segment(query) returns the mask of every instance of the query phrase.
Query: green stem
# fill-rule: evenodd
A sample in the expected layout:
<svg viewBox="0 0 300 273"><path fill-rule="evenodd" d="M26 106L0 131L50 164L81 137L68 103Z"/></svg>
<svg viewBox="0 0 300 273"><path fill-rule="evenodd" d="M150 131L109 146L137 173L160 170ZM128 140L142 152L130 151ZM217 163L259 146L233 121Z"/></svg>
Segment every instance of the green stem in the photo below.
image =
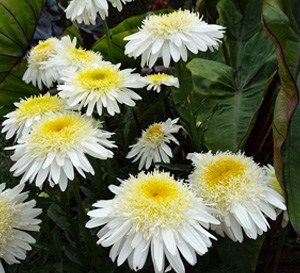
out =
<svg viewBox="0 0 300 273"><path fill-rule="evenodd" d="M107 40L108 49L109 61L113 62L112 46L111 33L107 23L107 20L105 19L104 18L103 23L104 29Z"/></svg>
<svg viewBox="0 0 300 273"><path fill-rule="evenodd" d="M273 273L277 273L278 271L279 264L281 259L281 255L284 245L285 240L289 229L290 228L286 227L281 231L280 235L276 251L274 258L274 261L270 272Z"/></svg>

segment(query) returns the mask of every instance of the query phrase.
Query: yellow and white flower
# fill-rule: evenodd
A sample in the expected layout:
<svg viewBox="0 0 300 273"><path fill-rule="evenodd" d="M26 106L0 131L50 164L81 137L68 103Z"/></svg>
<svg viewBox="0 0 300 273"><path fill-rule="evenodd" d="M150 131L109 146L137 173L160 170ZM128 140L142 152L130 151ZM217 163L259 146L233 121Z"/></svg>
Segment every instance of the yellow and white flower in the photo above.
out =
<svg viewBox="0 0 300 273"><path fill-rule="evenodd" d="M67 105L63 100L56 96L51 96L48 92L46 95L32 96L28 98L22 99L21 101L14 104L17 109L5 115L6 120L2 124L3 126L2 133L6 133L6 139L9 139L16 135L16 139L25 134L28 134L33 124L39 121L46 115L49 113L61 112L65 110Z"/></svg>
<svg viewBox="0 0 300 273"><path fill-rule="evenodd" d="M161 87L162 85L169 86L179 87L179 83L178 78L174 77L174 76L163 73L159 73L155 74L151 74L144 77L147 83L147 90L151 90L152 89L158 93L161 91Z"/></svg>
<svg viewBox="0 0 300 273"><path fill-rule="evenodd" d="M132 91L133 88L141 88L145 86L145 83L142 77L137 73L132 73L134 69L128 69L120 70L120 64L116 65L92 66L74 73L68 72L62 79L64 83L58 86L59 96L67 101L68 105L73 107L77 107L80 109L87 107L86 115L91 116L94 110L97 110L98 114L102 116L103 108L106 108L108 113L113 116L116 113L120 113L120 109L118 104L125 104L132 107L136 105L134 100L140 100L141 98L138 94Z"/></svg>
<svg viewBox="0 0 300 273"><path fill-rule="evenodd" d="M67 18L73 21L77 21L78 23L91 24L95 25L98 13L104 20L108 15L108 8L109 10L108 2L112 3L112 6L116 8L120 11L122 10L122 5L134 0L71 0L65 12Z"/></svg>
<svg viewBox="0 0 300 273"><path fill-rule="evenodd" d="M35 239L26 232L31 231L39 231L39 225L42 221L35 218L42 213L42 209L35 208L36 204L36 200L25 201L28 197L28 192L22 192L24 185L20 184L13 188L5 189L5 184L0 184L0 272L3 273L5 272L1 262L2 258L9 265L17 263L20 263L20 260L25 260L26 256L26 252L32 249L30 245L35 243Z"/></svg>
<svg viewBox="0 0 300 273"><path fill-rule="evenodd" d="M276 209L286 210L283 197L275 190L270 185L265 173L264 169L254 162L252 158L246 156L241 153L221 152L214 154L210 152L199 154L189 154L187 158L191 159L195 167L194 172L188 177L193 188L202 199L214 209L216 218L221 221L221 225L211 227L219 234L223 236L225 234L235 241L243 242L243 230L249 238L255 239L269 228L267 217L273 220L277 217Z"/></svg>
<svg viewBox="0 0 300 273"><path fill-rule="evenodd" d="M69 180L74 180L74 168L85 178L85 172L94 175L94 171L86 156L89 155L103 160L113 157L113 152L108 149L116 147L113 141L109 140L112 134L101 129L101 124L92 118L84 116L74 112L66 112L64 113L50 114L38 123L33 126L30 134L24 137L19 139L17 145L7 148L15 151L11 158L16 163L10 168L16 177L22 174L21 184L27 181L31 182L35 181L36 186L41 188L47 177L51 187L57 184L63 192L66 188Z"/></svg>
<svg viewBox="0 0 300 273"><path fill-rule="evenodd" d="M284 190L277 178L276 175L274 167L272 165L268 164L267 166L264 166L264 168L266 172L268 182L271 187L275 190L282 196L283 196L284 198L285 194ZM289 218L287 210L284 210L283 212L282 227L286 227L289 221ZM278 214L279 214L283 211L281 209L277 209Z"/></svg>
<svg viewBox="0 0 300 273"><path fill-rule="evenodd" d="M55 46L59 43L59 40L55 38L50 38L44 41L40 41L39 44L32 48L28 54L28 58L27 59L28 63L28 67L23 76L23 80L27 83L31 82L34 86L38 86L40 90L43 88L43 84L48 88L52 86L54 82L58 80L59 74L57 68L53 67L50 69L45 66L51 56L56 54Z"/></svg>
<svg viewBox="0 0 300 273"><path fill-rule="evenodd" d="M196 54L200 51L205 52L208 50L218 49L219 44L224 35L225 28L219 25L208 24L200 18L198 13L194 13L187 10L179 10L171 13L160 15L150 15L143 21L142 26L138 32L126 37L123 39L129 41L126 45L125 52L128 56L136 58L141 55L141 65L152 67L161 56L163 60L164 67L168 67L172 58L176 63L181 59L186 62L188 58L188 51Z"/></svg>
<svg viewBox="0 0 300 273"><path fill-rule="evenodd" d="M60 76L63 76L65 70L77 71L80 69L89 67L93 65L108 64L110 62L104 62L100 53L89 50L84 50L86 49L76 47L77 43L76 37L72 40L69 36L65 36L61 38L60 42L55 45L56 54L51 57L46 64L46 67L52 69L50 68L56 67L59 72Z"/></svg>
<svg viewBox="0 0 300 273"><path fill-rule="evenodd" d="M138 139L137 143L130 146L131 149L126 158L134 158L133 163L140 159L139 166L139 171L144 167L148 170L152 163L156 163L160 162L169 163L171 158L173 157L172 151L168 145L169 143L173 142L179 146L179 143L173 134L178 132L181 126L176 124L179 120L178 118L173 120L169 119L165 122L155 123L149 126L146 130L142 132L142 136Z"/></svg>
<svg viewBox="0 0 300 273"><path fill-rule="evenodd" d="M92 219L86 224L86 228L93 228L104 225L97 235L99 239L97 243L105 247L112 246L109 256L114 262L117 258L117 264L122 265L127 258L130 268L136 271L144 267L150 249L155 272L160 273L164 272L167 260L176 273L184 273L185 269L181 256L189 263L193 265L197 262L196 253L203 256L211 245L210 238L215 238L205 229L211 224L218 224L217 220L211 216L209 209L203 204L201 199L196 197L186 184L176 180L168 173L155 171L147 174L140 172L137 177L130 176L128 180L122 181L120 186L111 185L110 189L116 196L110 200L101 200L92 205L97 208L87 213Z"/></svg>

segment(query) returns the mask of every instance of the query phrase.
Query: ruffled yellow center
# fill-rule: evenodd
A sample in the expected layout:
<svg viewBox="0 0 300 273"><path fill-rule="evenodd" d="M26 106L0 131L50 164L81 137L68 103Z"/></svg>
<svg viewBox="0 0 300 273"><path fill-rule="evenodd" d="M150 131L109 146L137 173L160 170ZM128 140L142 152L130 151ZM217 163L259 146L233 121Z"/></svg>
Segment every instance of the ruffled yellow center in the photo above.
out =
<svg viewBox="0 0 300 273"><path fill-rule="evenodd" d="M200 20L197 15L186 10L180 10L168 14L158 15L153 15L147 18L144 22L144 28L148 31L154 35L165 39L172 35L185 30L195 23L196 23Z"/></svg>
<svg viewBox="0 0 300 273"><path fill-rule="evenodd" d="M161 73L157 73L159 74L152 74L145 77L149 80L149 82L155 85L159 85L163 84L164 81L168 79L172 78L172 76L167 74Z"/></svg>
<svg viewBox="0 0 300 273"><path fill-rule="evenodd" d="M159 145L163 142L164 136L164 132L163 125L159 123L156 123L152 125L144 132L143 137L143 139L147 142L154 145Z"/></svg>
<svg viewBox="0 0 300 273"><path fill-rule="evenodd" d="M49 112L56 112L60 111L64 108L65 104L61 99L55 96L50 97L50 96L43 96L38 97L32 97L21 103L17 111L16 112L17 118L21 119L26 118L42 115Z"/></svg>
<svg viewBox="0 0 300 273"><path fill-rule="evenodd" d="M137 224L140 228L146 232L150 232L157 227L163 228L166 227L173 227L181 223L185 220L187 210L189 209L192 204L192 196L187 187L179 182L175 181L172 177L165 173L156 173L152 174L141 174L136 178L131 178L123 192L118 195L118 201L120 206L120 210L130 215L135 224Z"/></svg>
<svg viewBox="0 0 300 273"><path fill-rule="evenodd" d="M40 156L44 156L50 152L64 152L72 148L76 149L79 142L84 141L86 136L89 136L92 129L92 125L90 120L88 120L81 116L76 114L66 114L60 116L48 118L35 126L29 138L30 147L32 152L36 155Z"/></svg>
<svg viewBox="0 0 300 273"><path fill-rule="evenodd" d="M94 52L85 50L81 48L71 48L69 51L70 57L72 61L73 62L81 64L88 63L92 62L95 57L95 56Z"/></svg>
<svg viewBox="0 0 300 273"><path fill-rule="evenodd" d="M4 199L0 199L0 257L2 256L4 249L5 251L6 244L11 237L12 235L14 224L15 219L15 215L14 208L5 200Z"/></svg>
<svg viewBox="0 0 300 273"><path fill-rule="evenodd" d="M204 180L207 184L213 191L218 190L218 186L230 186L231 180L244 174L246 168L244 164L238 160L231 158L224 158L217 160L214 162L209 166L207 168L204 174Z"/></svg>
<svg viewBox="0 0 300 273"><path fill-rule="evenodd" d="M80 86L84 91L89 92L95 92L99 94L100 95L102 95L108 92L112 89L118 88L123 78L121 73L116 69L114 67L106 66L105 67L97 68L86 69L81 72L78 73L77 80Z"/></svg>
<svg viewBox="0 0 300 273"><path fill-rule="evenodd" d="M55 53L54 46L58 43L58 39L55 38L51 38L41 42L31 50L29 57L29 63L34 65L38 67L40 67L42 62L48 61L49 57L53 54Z"/></svg>

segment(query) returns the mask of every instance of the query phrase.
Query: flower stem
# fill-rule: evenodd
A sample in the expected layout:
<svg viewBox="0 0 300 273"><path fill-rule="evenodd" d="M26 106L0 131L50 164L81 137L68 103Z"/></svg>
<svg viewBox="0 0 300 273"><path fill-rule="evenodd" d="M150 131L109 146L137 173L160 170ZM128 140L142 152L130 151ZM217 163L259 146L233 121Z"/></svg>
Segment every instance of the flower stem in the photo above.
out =
<svg viewBox="0 0 300 273"><path fill-rule="evenodd" d="M104 18L103 23L104 29L107 41L108 51L109 61L113 62L112 46L111 33L107 23L107 20L105 19Z"/></svg>

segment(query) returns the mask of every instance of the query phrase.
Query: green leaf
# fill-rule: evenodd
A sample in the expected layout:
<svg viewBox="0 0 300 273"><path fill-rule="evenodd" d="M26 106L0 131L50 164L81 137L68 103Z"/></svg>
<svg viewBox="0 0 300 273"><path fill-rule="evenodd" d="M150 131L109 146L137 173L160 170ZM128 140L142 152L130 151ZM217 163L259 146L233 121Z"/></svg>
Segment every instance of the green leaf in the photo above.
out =
<svg viewBox="0 0 300 273"><path fill-rule="evenodd" d="M298 15L294 14L296 7L296 1L288 0L265 0L263 8L263 18L266 31L269 35L275 45L281 82L281 86L275 106L273 131L274 139L274 158L277 175L280 181L285 184L287 192L289 217L293 226L297 232L300 232L300 187L299 178L300 172L299 168L300 164L300 113L299 100L300 76L299 66L300 46L299 21L297 22Z"/></svg>
<svg viewBox="0 0 300 273"><path fill-rule="evenodd" d="M218 5L218 9L220 16L220 23L227 27L227 35L225 40L223 49L226 63L218 62L210 60L197 58L188 63L187 67L192 73L194 85L194 89L193 93L199 95L191 95L190 99L193 109L197 109L195 114L198 122L204 122L209 119L205 130L204 137L205 146L209 149L214 151L221 150L240 150L252 127L259 109L263 100L265 89L266 89L276 70L275 58L273 45L262 30L260 23L261 8L262 0L250 0L245 2L242 9L235 1L227 0L221 0Z"/></svg>
<svg viewBox="0 0 300 273"><path fill-rule="evenodd" d="M26 0L22 1L0 0L0 71L0 115L4 114L10 110L12 103L16 101L21 97L39 92L39 90L30 85L25 84L22 80L22 77L26 67L23 62L23 59L29 47L32 36L35 31L44 2L43 0Z"/></svg>

